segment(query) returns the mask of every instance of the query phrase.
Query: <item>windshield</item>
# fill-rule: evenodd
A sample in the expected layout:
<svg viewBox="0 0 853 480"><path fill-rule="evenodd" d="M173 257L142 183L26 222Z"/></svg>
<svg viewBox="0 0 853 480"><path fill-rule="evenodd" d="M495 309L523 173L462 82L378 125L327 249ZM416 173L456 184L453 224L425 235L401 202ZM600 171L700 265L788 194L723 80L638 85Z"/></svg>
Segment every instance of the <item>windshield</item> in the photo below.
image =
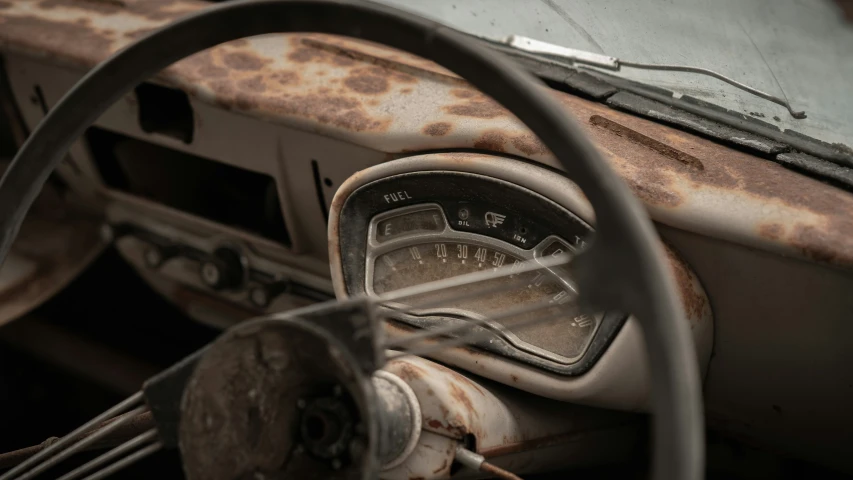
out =
<svg viewBox="0 0 853 480"><path fill-rule="evenodd" d="M562 46L613 56L625 61L696 66L713 70L755 88L786 99L794 110L806 111L807 119L795 119L782 107L710 77L697 74L624 68L616 75L701 99L725 108L757 118L785 130L789 129L829 143L853 144L853 23L846 23L840 7L830 0L606 0L382 0L387 3L414 11L471 34L497 39L516 34Z"/></svg>

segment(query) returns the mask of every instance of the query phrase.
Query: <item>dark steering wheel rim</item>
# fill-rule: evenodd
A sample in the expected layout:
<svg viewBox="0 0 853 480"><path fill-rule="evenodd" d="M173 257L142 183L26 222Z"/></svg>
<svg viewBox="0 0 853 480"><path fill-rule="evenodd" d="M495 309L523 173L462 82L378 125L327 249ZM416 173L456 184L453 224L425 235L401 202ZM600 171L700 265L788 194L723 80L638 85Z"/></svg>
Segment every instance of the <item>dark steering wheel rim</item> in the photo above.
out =
<svg viewBox="0 0 853 480"><path fill-rule="evenodd" d="M0 182L0 262L4 261L28 210L51 173L75 140L110 106L140 83L178 60L227 41L268 33L311 32L343 35L377 42L424 57L458 74L512 112L543 141L590 200L597 216L597 235L591 248L575 260L580 290L595 304L633 313L640 321L646 342L651 371L655 442L654 477L660 479L700 479L704 472L704 436L701 393L697 362L689 331L655 231L645 211L574 122L549 95L541 83L496 52L489 51L462 34L437 23L391 7L354 0L247 0L216 5L181 19L139 39L92 70L57 103L21 148Z"/></svg>

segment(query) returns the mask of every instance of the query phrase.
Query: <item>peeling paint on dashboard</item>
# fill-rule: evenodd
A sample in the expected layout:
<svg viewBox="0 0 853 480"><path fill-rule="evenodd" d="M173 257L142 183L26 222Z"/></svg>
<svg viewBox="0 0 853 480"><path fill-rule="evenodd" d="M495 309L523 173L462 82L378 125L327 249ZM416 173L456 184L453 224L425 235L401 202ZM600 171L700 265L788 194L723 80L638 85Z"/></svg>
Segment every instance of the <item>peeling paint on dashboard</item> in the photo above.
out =
<svg viewBox="0 0 853 480"><path fill-rule="evenodd" d="M443 68L409 54L367 42L317 34L265 35L231 42L187 58L162 72L157 80L185 90L201 100L247 115L317 133L395 155L441 149L472 148L524 157L554 167L560 167L544 145L508 111ZM605 157L644 203L656 221L698 233L842 267L853 267L853 195L786 169L774 163L691 134L584 99L549 90L557 103L576 119ZM205 7L203 2L176 0L4 0L0 12L0 49L29 55L56 64L88 69L140 36L182 15Z"/></svg>

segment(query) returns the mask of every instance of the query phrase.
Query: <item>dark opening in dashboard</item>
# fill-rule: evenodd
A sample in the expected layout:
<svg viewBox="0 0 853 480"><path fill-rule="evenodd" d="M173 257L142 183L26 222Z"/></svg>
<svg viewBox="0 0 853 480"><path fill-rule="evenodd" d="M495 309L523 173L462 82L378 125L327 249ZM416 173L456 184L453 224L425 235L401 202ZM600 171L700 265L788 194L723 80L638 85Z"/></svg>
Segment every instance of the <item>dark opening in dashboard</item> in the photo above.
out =
<svg viewBox="0 0 853 480"><path fill-rule="evenodd" d="M92 157L104 181L109 188L145 198L182 211L259 235L290 247L290 237L285 225L275 181L270 176L242 169L102 129L93 127L87 131L86 136Z"/></svg>

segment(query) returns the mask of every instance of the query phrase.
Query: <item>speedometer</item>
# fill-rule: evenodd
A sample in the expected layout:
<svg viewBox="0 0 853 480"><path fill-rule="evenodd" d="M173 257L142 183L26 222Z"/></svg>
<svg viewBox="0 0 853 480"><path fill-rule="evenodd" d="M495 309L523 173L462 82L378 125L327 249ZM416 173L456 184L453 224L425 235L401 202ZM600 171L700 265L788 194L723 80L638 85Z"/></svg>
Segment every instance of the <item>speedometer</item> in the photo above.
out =
<svg viewBox="0 0 853 480"><path fill-rule="evenodd" d="M566 209L533 192L497 179L453 172L424 172L394 176L370 183L351 193L341 211L339 237L343 276L350 294L381 295L462 275L500 270L511 274L471 284L404 297L388 314L392 321L426 330L465 323L494 332L486 341L473 343L476 347L559 374L577 375L589 368L626 317L617 313L582 314L575 303L578 297L570 271L563 266L546 267L541 260L548 257L573 254L583 248L593 229ZM529 262L540 262L541 268L531 270Z"/></svg>
<svg viewBox="0 0 853 480"><path fill-rule="evenodd" d="M366 289L370 293L379 295L397 290L466 274L505 267L512 271L529 260L553 255L568 254L576 249L565 240L555 235L548 236L532 248L525 249L487 235L453 229L440 204L421 204L385 212L372 218L369 230ZM573 301L576 296L566 270L557 268L523 272L505 277L407 298L410 305L408 319L435 324L463 319L476 320L492 325L507 344L526 352L564 363L576 361L585 351L600 320L597 316L564 314L565 321L544 322L536 328L527 327L538 318L557 315L549 306L563 306ZM469 228L480 210L472 205L464 205L454 212ZM486 211L482 215L484 225L489 219L488 228L495 229L497 221L506 221L507 214ZM538 309L513 315L505 315L526 305L542 305Z"/></svg>
<svg viewBox="0 0 853 480"><path fill-rule="evenodd" d="M519 346L554 353L568 361L581 355L594 331L598 319L582 314L562 323L550 322L550 327L533 329L525 327L537 316L549 315L546 305L565 305L576 297L568 279L561 278L560 273L544 270L528 271L503 278L458 287L450 291L440 291L421 295L408 299L412 305L429 305L434 307L416 310L420 315L433 317L452 312L454 317L467 316L485 319L496 319L509 341ZM506 265L511 271L542 249L526 253L487 238L452 241L460 236L454 232L443 232L434 241L424 242L415 236L413 241L375 256L370 274L370 291L379 294L473 272L497 269ZM544 305L541 310L510 316L500 314L516 309L521 305ZM551 238L543 246L560 245L567 250L571 249L560 238ZM439 212L434 207L420 212ZM502 282L512 286L500 288ZM554 249L562 254L564 249Z"/></svg>

